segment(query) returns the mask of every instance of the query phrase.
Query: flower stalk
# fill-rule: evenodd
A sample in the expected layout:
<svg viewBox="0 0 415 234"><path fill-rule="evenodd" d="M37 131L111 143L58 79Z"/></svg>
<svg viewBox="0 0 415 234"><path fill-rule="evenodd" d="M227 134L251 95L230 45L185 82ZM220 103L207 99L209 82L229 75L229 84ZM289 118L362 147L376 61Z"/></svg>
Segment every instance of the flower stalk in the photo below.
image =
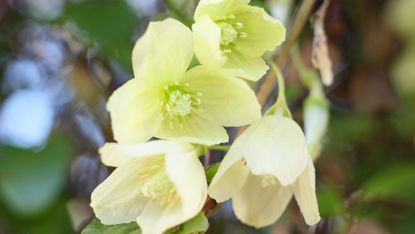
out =
<svg viewBox="0 0 415 234"><path fill-rule="evenodd" d="M288 34L286 41L282 45L280 52L276 58L275 61L276 66L282 68L284 65L290 53L291 49L297 40L298 37L304 26L306 21L310 14L315 1L316 0L304 0L301 5L298 12L292 27ZM259 89L257 93L257 97L260 104L263 107L268 99L276 82L276 77L274 72L268 72L264 79L264 80Z"/></svg>

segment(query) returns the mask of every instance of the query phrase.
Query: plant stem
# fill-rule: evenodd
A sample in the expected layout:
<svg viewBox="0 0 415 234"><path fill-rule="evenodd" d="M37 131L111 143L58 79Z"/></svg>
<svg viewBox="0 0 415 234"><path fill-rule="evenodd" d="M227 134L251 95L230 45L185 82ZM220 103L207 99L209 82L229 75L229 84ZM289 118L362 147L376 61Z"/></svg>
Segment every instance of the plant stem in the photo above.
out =
<svg viewBox="0 0 415 234"><path fill-rule="evenodd" d="M275 60L276 65L280 70L283 67L290 53L291 48L295 43L307 20L314 4L315 0L303 0L295 19L292 27L288 34L286 41L284 42L280 51ZM264 107L271 93L276 82L277 82L275 73L271 69L265 77L263 82L260 86L256 96L261 106ZM248 126L241 126L236 134L237 138Z"/></svg>
<svg viewBox="0 0 415 234"><path fill-rule="evenodd" d="M267 113L272 114L281 114L287 117L292 118L292 117L291 113L286 102L285 93L285 84L284 79L279 68L271 61L269 63L277 79L278 85L278 95L277 99L273 105L267 111Z"/></svg>
<svg viewBox="0 0 415 234"><path fill-rule="evenodd" d="M228 151L230 147L229 145L218 145L214 146L209 146L208 149L211 150L226 151Z"/></svg>
<svg viewBox="0 0 415 234"><path fill-rule="evenodd" d="M275 61L276 65L281 69L284 65L290 53L291 48L295 43L302 30L314 4L315 0L303 0L291 29ZM257 93L257 97L260 104L263 107L268 99L276 82L275 72L270 71L267 74Z"/></svg>

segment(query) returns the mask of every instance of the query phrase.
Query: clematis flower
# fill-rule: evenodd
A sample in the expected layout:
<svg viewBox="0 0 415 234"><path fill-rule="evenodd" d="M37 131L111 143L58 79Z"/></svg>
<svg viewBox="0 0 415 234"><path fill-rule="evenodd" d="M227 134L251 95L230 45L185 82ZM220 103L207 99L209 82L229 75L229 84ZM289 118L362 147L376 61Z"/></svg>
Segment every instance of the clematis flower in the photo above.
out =
<svg viewBox="0 0 415 234"><path fill-rule="evenodd" d="M195 53L200 63L212 67L222 67L232 75L254 81L260 79L266 72L269 68L261 57L267 51L271 51L285 40L285 29L282 23L270 16L261 8L248 5L250 0L201 0L196 9L194 16L195 22L192 27L195 46Z"/></svg>
<svg viewBox="0 0 415 234"><path fill-rule="evenodd" d="M107 143L100 150L103 163L116 168L112 174L94 190L91 196L91 205L97 218L104 224L108 225L128 223L136 221L144 234L160 234L170 228L180 224L190 219L199 213L203 206L207 197L207 184L203 167L198 159L197 154L193 146L187 143L159 140L161 141L151 141L147 143L131 145L125 144Z"/></svg>
<svg viewBox="0 0 415 234"><path fill-rule="evenodd" d="M326 133L329 121L329 109L327 100L322 92L322 88L321 85L315 88L312 88L311 93L307 98L305 102L304 115L304 130L307 143L310 154L313 160L317 159L322 149L323 144L322 144L325 133Z"/></svg>
<svg viewBox="0 0 415 234"><path fill-rule="evenodd" d="M169 18L163 21L151 23L145 33L137 42L133 51L133 68L135 77L115 91L109 99L107 107L111 115L113 132L116 140L121 143L140 143L145 142L153 136L164 139L170 139L208 145L229 141L225 129L221 126L239 126L248 124L260 118L260 107L253 92L245 82L220 71L203 66L197 66L188 70L189 65L194 55L191 30L178 21Z"/></svg>
<svg viewBox="0 0 415 234"><path fill-rule="evenodd" d="M222 202L232 197L233 205L236 216L245 224L259 228L272 224L280 217L291 198L294 195L307 224L311 225L317 223L320 219L315 192L315 173L313 164L307 150L307 145L301 129L292 119L283 116L269 115L253 124L239 137L234 142L221 164L208 189L208 194L218 202Z"/></svg>

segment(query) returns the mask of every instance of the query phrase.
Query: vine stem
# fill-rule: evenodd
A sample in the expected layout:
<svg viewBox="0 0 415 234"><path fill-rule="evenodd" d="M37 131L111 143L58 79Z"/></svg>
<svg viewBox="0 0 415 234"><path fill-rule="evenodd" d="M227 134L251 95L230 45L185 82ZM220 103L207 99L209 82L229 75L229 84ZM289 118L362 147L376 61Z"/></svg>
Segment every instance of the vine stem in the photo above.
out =
<svg viewBox="0 0 415 234"><path fill-rule="evenodd" d="M275 64L280 70L284 65L290 53L291 49L295 43L303 28L309 16L314 5L315 0L303 0L296 16L293 24L288 34L287 38L283 44L280 51L275 59ZM275 73L270 69L266 75L262 83L259 88L256 96L262 108L264 107L277 81ZM240 127L236 135L239 136L248 126Z"/></svg>
<svg viewBox="0 0 415 234"><path fill-rule="evenodd" d="M288 34L286 41L283 44L279 54L278 55L275 60L277 67L281 69L284 65L290 53L291 48L295 43L303 28L306 22L313 7L315 0L303 0L291 29ZM265 77L263 82L260 87L257 93L257 97L260 104L263 108L268 99L276 82L275 72L269 71Z"/></svg>
<svg viewBox="0 0 415 234"><path fill-rule="evenodd" d="M230 147L230 145L212 145L214 146L210 146L207 148L211 150L224 151L228 151Z"/></svg>

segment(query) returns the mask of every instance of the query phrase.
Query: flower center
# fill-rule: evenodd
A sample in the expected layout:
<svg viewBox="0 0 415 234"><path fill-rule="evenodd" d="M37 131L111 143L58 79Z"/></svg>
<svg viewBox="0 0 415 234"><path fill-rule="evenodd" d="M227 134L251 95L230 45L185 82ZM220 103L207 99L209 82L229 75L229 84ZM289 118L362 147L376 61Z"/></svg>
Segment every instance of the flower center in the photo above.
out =
<svg viewBox="0 0 415 234"><path fill-rule="evenodd" d="M270 175L262 175L261 178L261 184L263 187L267 187L277 184L278 181L277 180L275 177L276 176Z"/></svg>
<svg viewBox="0 0 415 234"><path fill-rule="evenodd" d="M165 163L163 157L157 157L159 158L148 159L145 161L143 166L139 173L140 181L143 185L141 190L143 195L148 198L152 200L158 200L161 206L165 206L169 204L172 204L179 199L178 195L175 188L173 184L168 177L165 171Z"/></svg>
<svg viewBox="0 0 415 234"><path fill-rule="evenodd" d="M221 28L221 45L228 45L233 42L234 42L238 35L238 33L234 27L231 24L224 22L219 23L219 24Z"/></svg>
<svg viewBox="0 0 415 234"><path fill-rule="evenodd" d="M244 27L243 23L235 21L235 15L229 15L227 16L218 16L214 17L215 22L220 26L221 30L221 38L220 42L221 46L221 49L224 54L232 52L233 47L234 48L238 46L234 43L238 37L243 38L245 38L249 35L245 32L241 31Z"/></svg>
<svg viewBox="0 0 415 234"><path fill-rule="evenodd" d="M165 113L169 116L175 116L184 117L190 114L193 108L195 108L199 106L201 102L197 96L200 96L200 94L194 94L185 90L186 84L182 85L176 85L167 86L164 88L165 94L164 109Z"/></svg>

